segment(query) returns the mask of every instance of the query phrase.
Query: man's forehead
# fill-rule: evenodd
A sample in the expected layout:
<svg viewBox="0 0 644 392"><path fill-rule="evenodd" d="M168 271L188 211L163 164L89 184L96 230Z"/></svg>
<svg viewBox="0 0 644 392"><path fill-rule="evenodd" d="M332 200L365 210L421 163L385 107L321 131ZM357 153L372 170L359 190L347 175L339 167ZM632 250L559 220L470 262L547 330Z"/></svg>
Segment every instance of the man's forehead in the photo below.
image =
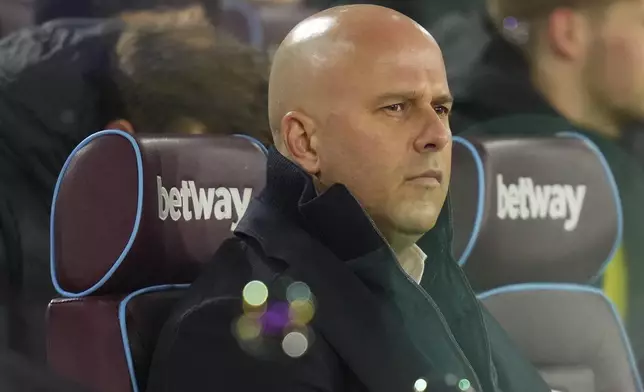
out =
<svg viewBox="0 0 644 392"><path fill-rule="evenodd" d="M371 67L380 72L404 72L408 73L425 72L444 72L445 67L441 53L437 46L402 46L398 47L385 49L364 54L365 61L369 63Z"/></svg>
<svg viewBox="0 0 644 392"><path fill-rule="evenodd" d="M398 48L394 50L363 52L358 48L354 56L350 56L344 59L342 64L336 69L332 78L338 83L348 88L358 88L378 94L389 92L423 90L430 88L448 91L444 64L440 51L429 48L427 50Z"/></svg>

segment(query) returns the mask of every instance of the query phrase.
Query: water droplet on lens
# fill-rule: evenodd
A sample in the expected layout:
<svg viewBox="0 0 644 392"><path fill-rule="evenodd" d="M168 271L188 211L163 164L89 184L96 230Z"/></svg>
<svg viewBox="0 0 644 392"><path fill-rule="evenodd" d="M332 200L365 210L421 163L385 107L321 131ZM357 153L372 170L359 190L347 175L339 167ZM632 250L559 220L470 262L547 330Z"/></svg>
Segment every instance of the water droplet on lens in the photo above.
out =
<svg viewBox="0 0 644 392"><path fill-rule="evenodd" d="M314 306L312 302L308 300L296 300L291 303L289 309L289 316L292 322L297 325L302 326L307 324L313 319L315 312Z"/></svg>
<svg viewBox="0 0 644 392"><path fill-rule="evenodd" d="M427 388L427 381L421 378L416 381L414 385L414 392L425 392Z"/></svg>
<svg viewBox="0 0 644 392"><path fill-rule="evenodd" d="M250 317L246 315L242 315L237 321L235 327L235 331L239 339L243 341L247 341L255 339L259 337L262 330L260 322L257 318Z"/></svg>
<svg viewBox="0 0 644 392"><path fill-rule="evenodd" d="M518 20L514 17L513 17L509 16L511 17L507 17L503 20L503 24L504 28L511 30L513 30L517 28L519 24Z"/></svg>
<svg viewBox="0 0 644 392"><path fill-rule="evenodd" d="M265 313L261 317L263 327L265 332L269 334L281 334L284 328L289 325L289 305L284 302L278 302L270 305Z"/></svg>
<svg viewBox="0 0 644 392"><path fill-rule="evenodd" d="M302 282L295 282L291 284L287 289L286 296L288 301L291 302L299 300L310 300L312 299L311 295L311 291L307 284Z"/></svg>
<svg viewBox="0 0 644 392"><path fill-rule="evenodd" d="M258 307L263 306L266 302L268 298L268 288L263 282L259 281L251 281L244 287L242 295L245 303L249 305L254 307Z"/></svg>
<svg viewBox="0 0 644 392"><path fill-rule="evenodd" d="M469 380L465 379L461 379L458 384L459 389L464 392L469 390L471 386L471 384Z"/></svg>
<svg viewBox="0 0 644 392"><path fill-rule="evenodd" d="M282 347L284 351L289 357L294 358L298 358L305 354L309 346L307 337L303 333L299 332L291 332L285 336L282 342Z"/></svg>

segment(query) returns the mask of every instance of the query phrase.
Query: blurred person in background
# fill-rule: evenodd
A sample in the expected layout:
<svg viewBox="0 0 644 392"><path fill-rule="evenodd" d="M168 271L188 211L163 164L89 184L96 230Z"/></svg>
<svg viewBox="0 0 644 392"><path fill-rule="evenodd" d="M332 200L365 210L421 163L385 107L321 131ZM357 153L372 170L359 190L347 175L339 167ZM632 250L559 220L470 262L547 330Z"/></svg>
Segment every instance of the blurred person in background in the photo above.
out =
<svg viewBox="0 0 644 392"><path fill-rule="evenodd" d="M17 32L0 42L0 183L0 347L8 347L39 360L45 359L44 316L47 303L55 295L49 276L49 214L54 185L64 161L75 146L91 133L107 128L118 128L133 132L247 133L268 143L270 133L266 117L267 65L264 56L216 32L198 5L181 10L165 10L154 15L151 11L108 20L71 19L53 21L38 27Z"/></svg>
<svg viewBox="0 0 644 392"><path fill-rule="evenodd" d="M243 42L259 48L263 48L263 28L260 16L256 7L244 0L86 0L35 0L33 10L35 24L40 24L57 19L80 18L93 19L118 18L128 20L133 17L138 20L159 20L159 14L164 10L172 11L177 9L198 8L204 18L217 27L219 31L226 31Z"/></svg>
<svg viewBox="0 0 644 392"><path fill-rule="evenodd" d="M122 105L122 118L115 118L105 128L117 128L128 132L210 134L248 134L267 146L273 143L266 113L267 104L269 63L266 55L240 43L224 33L216 32L210 25L196 25L179 28L156 28L132 29L122 34L115 51L116 66L113 74L118 96L113 99Z"/></svg>
<svg viewBox="0 0 644 392"><path fill-rule="evenodd" d="M452 119L452 128L455 134L466 136L479 135L507 135L552 136L564 131L577 131L592 140L605 156L617 182L624 212L624 235L621 247L607 268L601 282L596 282L615 303L625 321L641 370L644 357L644 286L640 283L644 276L644 242L641 237L644 232L644 172L640 163L624 146L629 137L629 125L644 119L644 0L488 0L488 14L484 22L491 40L482 48L476 61L450 80L456 103Z"/></svg>
<svg viewBox="0 0 644 392"><path fill-rule="evenodd" d="M59 19L91 19L126 18L133 14L140 16L158 16L159 12L192 9L198 8L207 16L211 23L215 24L219 14L221 0L33 0L33 20L36 25Z"/></svg>
<svg viewBox="0 0 644 392"><path fill-rule="evenodd" d="M445 63L448 70L448 82L452 80L455 75L465 72L469 72L469 66L480 54L482 48L489 40L489 35L485 32L482 15L485 10L485 0L452 0L448 1L436 0L372 0L368 1L352 0L305 0L309 5L317 7L327 7L337 5L344 5L365 3L383 6L393 9L413 19L431 32L441 47Z"/></svg>
<svg viewBox="0 0 644 392"><path fill-rule="evenodd" d="M122 16L127 13L163 8L170 9L182 9L191 4L200 4L205 8L206 12L213 23L217 24L220 13L220 0L79 0L35 0L31 1L17 0L0 0L0 38L21 28L42 24L51 20L75 18L112 18Z"/></svg>
<svg viewBox="0 0 644 392"><path fill-rule="evenodd" d="M372 0L368 1L352 0L303 0L312 7L326 8L332 6L358 4L372 4L387 7L395 10L413 19L430 31L437 22L447 15L470 12L474 9L483 9L482 0L452 0L448 1L434 0Z"/></svg>

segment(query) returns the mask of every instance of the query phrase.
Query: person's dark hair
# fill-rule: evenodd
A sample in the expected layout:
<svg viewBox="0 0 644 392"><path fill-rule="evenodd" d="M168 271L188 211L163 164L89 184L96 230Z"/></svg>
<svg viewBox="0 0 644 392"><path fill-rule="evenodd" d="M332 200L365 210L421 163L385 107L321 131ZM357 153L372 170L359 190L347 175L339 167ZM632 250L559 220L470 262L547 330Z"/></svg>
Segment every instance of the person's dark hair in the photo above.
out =
<svg viewBox="0 0 644 392"><path fill-rule="evenodd" d="M51 20L67 18L110 18L115 17L125 12L130 12L163 9L180 9L196 5L202 5L208 12L209 16L214 16L219 8L219 0L36 0L34 3L34 20L37 25Z"/></svg>
<svg viewBox="0 0 644 392"><path fill-rule="evenodd" d="M267 99L269 66L267 56L224 35L209 25L200 24L181 27L160 27L134 28L124 32L115 51L116 71L115 80L125 112L123 117L131 121L137 132L189 132L188 128L198 124L204 132L219 134L245 134L255 137L266 145L272 141L267 116Z"/></svg>

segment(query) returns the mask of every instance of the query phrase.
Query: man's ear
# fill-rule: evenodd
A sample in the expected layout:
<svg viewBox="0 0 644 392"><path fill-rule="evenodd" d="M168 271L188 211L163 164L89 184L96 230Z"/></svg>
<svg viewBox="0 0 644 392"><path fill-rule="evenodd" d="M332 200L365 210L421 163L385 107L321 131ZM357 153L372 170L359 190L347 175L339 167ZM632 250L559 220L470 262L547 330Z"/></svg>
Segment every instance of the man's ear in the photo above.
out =
<svg viewBox="0 0 644 392"><path fill-rule="evenodd" d="M280 130L284 146L290 158L307 172L312 175L316 175L320 171L319 162L319 158L317 149L316 130L314 122L310 117L300 112L294 111L288 113L282 118Z"/></svg>
<svg viewBox="0 0 644 392"><path fill-rule="evenodd" d="M552 50L561 56L567 59L572 59L577 58L583 55L589 43L589 36L591 27L586 17L582 14L571 9L562 8L554 11L548 17L547 32Z"/></svg>
<svg viewBox="0 0 644 392"><path fill-rule="evenodd" d="M121 130L128 133L133 134L134 134L134 128L132 124L127 120L123 119L118 119L110 121L106 126L105 129L114 129Z"/></svg>

